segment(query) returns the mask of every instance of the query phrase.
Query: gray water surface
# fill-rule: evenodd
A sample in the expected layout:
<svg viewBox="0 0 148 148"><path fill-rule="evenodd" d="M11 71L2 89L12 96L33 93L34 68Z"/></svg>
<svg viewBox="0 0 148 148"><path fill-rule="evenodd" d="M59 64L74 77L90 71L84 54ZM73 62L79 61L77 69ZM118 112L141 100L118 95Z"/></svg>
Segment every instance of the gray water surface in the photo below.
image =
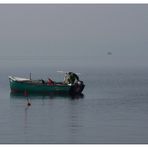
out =
<svg viewBox="0 0 148 148"><path fill-rule="evenodd" d="M98 61L93 59L74 57L76 58L60 57L49 57L44 58L40 57L16 57L8 58L1 58L0 83L0 143L148 143L148 69L140 67L135 67L113 66L109 65L104 67L99 64L93 64ZM41 78L45 79L49 76L55 80L63 80L63 75L56 72L58 70L72 71L81 73L80 78L85 82L86 86L83 92L83 96L77 96L75 99L70 96L30 96L31 106L28 108L26 98L22 96L11 96L9 87L8 75L14 75L18 76L29 77L29 73L32 72L32 78L37 79ZM5 63L3 67L3 63Z"/></svg>

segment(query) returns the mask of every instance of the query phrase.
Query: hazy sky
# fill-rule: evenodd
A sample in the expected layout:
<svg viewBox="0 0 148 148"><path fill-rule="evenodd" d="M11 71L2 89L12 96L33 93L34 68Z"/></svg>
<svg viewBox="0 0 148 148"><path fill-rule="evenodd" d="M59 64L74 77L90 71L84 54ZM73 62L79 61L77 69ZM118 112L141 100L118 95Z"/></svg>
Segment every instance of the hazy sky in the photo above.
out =
<svg viewBox="0 0 148 148"><path fill-rule="evenodd" d="M100 4L86 5L66 5L62 4L56 5L51 4L37 5L4 5L0 4L0 48L1 56L10 55L44 55L49 56L56 55L54 56L61 55L105 55L109 50L115 55L122 55L126 56L131 55L137 56L139 55L144 56L148 55L148 5L127 5L123 4L117 5L104 5Z"/></svg>

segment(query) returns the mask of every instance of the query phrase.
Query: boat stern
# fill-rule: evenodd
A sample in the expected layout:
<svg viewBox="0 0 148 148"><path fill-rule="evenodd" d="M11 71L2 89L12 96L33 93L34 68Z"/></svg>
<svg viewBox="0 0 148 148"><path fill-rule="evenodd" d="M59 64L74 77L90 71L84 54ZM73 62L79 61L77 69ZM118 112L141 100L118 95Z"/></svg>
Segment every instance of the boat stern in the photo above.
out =
<svg viewBox="0 0 148 148"><path fill-rule="evenodd" d="M84 81L78 81L78 82L71 86L70 93L73 94L81 94L85 86L83 82Z"/></svg>

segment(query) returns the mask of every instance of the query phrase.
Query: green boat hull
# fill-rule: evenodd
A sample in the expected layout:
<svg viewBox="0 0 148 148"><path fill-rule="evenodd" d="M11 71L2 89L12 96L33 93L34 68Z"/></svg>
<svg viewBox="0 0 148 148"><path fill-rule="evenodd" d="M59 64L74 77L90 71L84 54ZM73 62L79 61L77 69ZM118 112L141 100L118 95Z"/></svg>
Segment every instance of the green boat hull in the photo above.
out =
<svg viewBox="0 0 148 148"><path fill-rule="evenodd" d="M11 92L22 92L26 93L24 92L31 93L55 93L53 92L60 93L81 93L84 87L84 85L80 87L76 87L75 85L69 85L60 83L56 83L53 85L49 85L39 82L41 83L34 83L31 81L14 81L13 79L9 78Z"/></svg>

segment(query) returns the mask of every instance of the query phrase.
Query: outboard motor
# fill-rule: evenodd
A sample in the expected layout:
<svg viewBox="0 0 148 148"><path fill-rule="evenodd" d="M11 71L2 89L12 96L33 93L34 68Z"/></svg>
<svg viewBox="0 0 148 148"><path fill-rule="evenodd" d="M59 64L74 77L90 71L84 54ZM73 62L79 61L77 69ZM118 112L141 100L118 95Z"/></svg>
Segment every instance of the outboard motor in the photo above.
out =
<svg viewBox="0 0 148 148"><path fill-rule="evenodd" d="M75 94L80 94L83 90L85 86L83 83L83 81L78 81L72 86L71 91L70 93Z"/></svg>

